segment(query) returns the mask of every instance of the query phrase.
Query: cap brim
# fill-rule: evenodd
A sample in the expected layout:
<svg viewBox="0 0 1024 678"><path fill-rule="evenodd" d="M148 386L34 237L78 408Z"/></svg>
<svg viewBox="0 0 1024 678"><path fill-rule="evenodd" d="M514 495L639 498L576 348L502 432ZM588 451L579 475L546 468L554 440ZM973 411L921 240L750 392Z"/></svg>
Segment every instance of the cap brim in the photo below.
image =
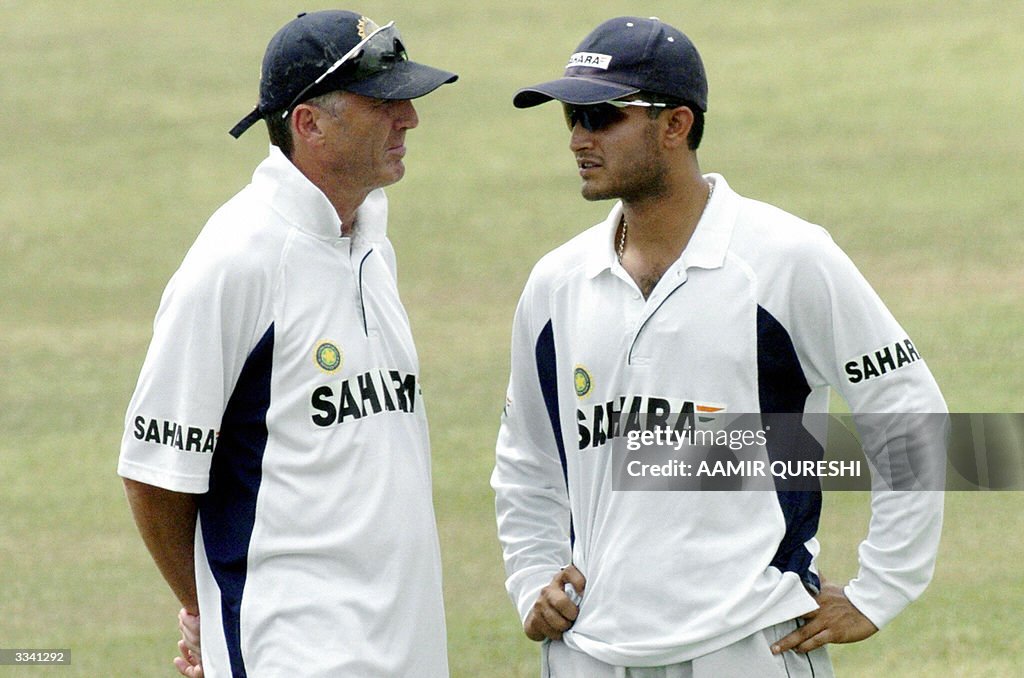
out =
<svg viewBox="0 0 1024 678"><path fill-rule="evenodd" d="M553 100L576 105L589 105L606 102L639 92L638 88L602 80L594 79L583 76L567 77L521 89L514 96L513 103L516 108L529 108Z"/></svg>
<svg viewBox="0 0 1024 678"><path fill-rule="evenodd" d="M397 64L391 69L365 79L341 85L342 90L370 97L388 100L399 100L414 99L425 95L445 84L455 82L458 78L457 74L410 61L404 61Z"/></svg>

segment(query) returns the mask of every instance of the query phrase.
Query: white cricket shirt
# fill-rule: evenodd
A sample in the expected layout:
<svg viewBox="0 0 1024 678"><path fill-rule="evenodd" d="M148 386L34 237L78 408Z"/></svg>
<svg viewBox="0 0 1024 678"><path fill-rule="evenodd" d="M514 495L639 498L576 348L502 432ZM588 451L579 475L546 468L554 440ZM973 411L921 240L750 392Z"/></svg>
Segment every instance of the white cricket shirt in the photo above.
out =
<svg viewBox="0 0 1024 678"><path fill-rule="evenodd" d="M686 661L726 646L758 630L813 610L817 605L805 588L819 585L815 564L821 492L731 491L612 491L611 451L618 421L633 407L645 412L652 403L675 412L827 412L829 386L838 389L854 413L945 412L945 403L926 365L877 295L825 231L769 205L741 197L718 175L707 175L716 188L689 244L646 299L618 262L612 245L622 208L617 204L607 219L545 256L533 270L517 309L513 330L510 384L498 440L492 481L510 594L524 621L541 588L570 560L588 577L577 620L564 637L569 645L611 665L654 666ZM846 589L851 601L878 626L885 624L924 589L931 577L941 524L941 493L878 491L873 494L871 527L860 549L860 574ZM890 443L883 431L860 431L869 459ZM865 371L862 356L889 356L882 368Z"/></svg>
<svg viewBox="0 0 1024 678"><path fill-rule="evenodd" d="M201 494L195 556L206 676L398 677L448 675L438 540L432 503L428 432L419 380L418 360L406 315L397 292L394 252L386 236L387 202L382 190L371 193L357 213L357 238L342 237L339 218L327 198L272 145L270 155L256 170L251 183L211 217L165 290L155 322L154 335L128 412L118 471L122 476L175 491Z"/></svg>

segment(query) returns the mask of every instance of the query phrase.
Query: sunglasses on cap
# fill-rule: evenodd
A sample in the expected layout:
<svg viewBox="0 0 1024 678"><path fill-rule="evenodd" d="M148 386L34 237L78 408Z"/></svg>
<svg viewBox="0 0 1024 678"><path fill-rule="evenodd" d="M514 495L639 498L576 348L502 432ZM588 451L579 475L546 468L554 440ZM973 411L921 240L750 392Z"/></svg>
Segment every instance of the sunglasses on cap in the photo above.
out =
<svg viewBox="0 0 1024 678"><path fill-rule="evenodd" d="M595 132L603 129L625 118L625 113L621 110L627 107L664 108L677 107L673 104L635 100L615 100L597 104L587 105L578 105L563 103L564 118L571 132L578 122L588 131Z"/></svg>
<svg viewBox="0 0 1024 678"><path fill-rule="evenodd" d="M385 71L391 70L396 63L408 60L408 55L393 21L374 31L326 69L323 73L296 95L283 112L282 118L286 118L296 106L304 100L307 94L334 73L343 68L348 81L358 81Z"/></svg>

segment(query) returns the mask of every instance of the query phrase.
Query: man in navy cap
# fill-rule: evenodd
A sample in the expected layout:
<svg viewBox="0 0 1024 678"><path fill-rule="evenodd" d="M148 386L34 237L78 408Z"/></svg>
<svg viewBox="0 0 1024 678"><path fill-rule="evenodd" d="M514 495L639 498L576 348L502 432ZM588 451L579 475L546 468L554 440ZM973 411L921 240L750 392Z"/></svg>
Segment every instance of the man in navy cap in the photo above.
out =
<svg viewBox="0 0 1024 678"><path fill-rule="evenodd" d="M821 228L734 192L720 174L702 174L697 158L709 99L705 70L696 48L682 32L654 18L620 17L601 24L572 53L562 78L518 91L513 103L522 109L556 99L563 109L585 199L618 199L607 219L545 256L533 270L519 304L513 327L511 373L492 478L509 590L529 638L544 641L544 675L594 678L632 676L713 678L831 676L826 644L864 640L923 592L932 575L941 526L942 498L940 491L895 492L876 483L869 531L860 549L860 574L845 586L824 583L815 564L821 491L785 485L771 477L761 491L684 491L705 486L722 472L695 462L645 466L622 452L636 450L641 433L695 438L736 413L748 413L758 423L726 468L757 469L788 458L796 441L817 455L822 448L801 423L807 413L827 413L830 387L839 390L855 415L880 416L892 426L859 426L865 453L876 463L897 448L925 469L944 465L941 427L907 427L905 413L945 413L943 396L912 342L859 272ZM696 454L700 444L675 447Z"/></svg>
<svg viewBox="0 0 1024 678"><path fill-rule="evenodd" d="M438 539L432 503L429 447L416 352L397 289L394 251L386 235L387 201L382 188L403 178L407 132L419 124L412 100L456 79L457 75L410 61L397 29L351 11L325 11L300 15L272 37L263 60L258 105L230 131L236 138L260 118L266 122L272 146L249 184L211 217L165 290L156 319L153 338L128 413L118 469L140 532L158 567L182 605L179 671L187 676L420 676L440 678L448 675Z"/></svg>

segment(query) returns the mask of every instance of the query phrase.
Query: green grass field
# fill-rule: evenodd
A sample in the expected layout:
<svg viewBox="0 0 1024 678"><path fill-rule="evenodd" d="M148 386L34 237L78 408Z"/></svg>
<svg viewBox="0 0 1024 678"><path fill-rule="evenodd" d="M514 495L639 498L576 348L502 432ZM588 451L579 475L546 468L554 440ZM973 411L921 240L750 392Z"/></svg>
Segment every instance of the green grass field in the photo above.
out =
<svg viewBox="0 0 1024 678"><path fill-rule="evenodd" d="M1024 411L1023 271L1024 63L1020 57L1020 6L1006 1L801 3L795 2L483 2L367 0L355 7L380 21L396 19L414 58L458 71L462 80L417 103L422 125L409 135L408 177L389 190L402 293L416 333L431 418L436 502L442 539L452 674L457 678L535 676L538 650L523 636L505 592L488 479L508 368L508 337L514 305L532 264L545 252L602 217L609 205L583 202L560 115L554 106L518 112L509 103L515 88L557 76L576 43L599 21L622 13L655 14L687 31L704 54L712 93L701 166L724 174L735 189L825 225L878 289L927 359L954 411ZM0 0L0 280L0 647L70 647L73 665L50 669L0 668L4 675L171 676L177 605L152 565L131 521L115 469L124 411L143 357L160 292L209 214L244 184L267 150L262 128L234 142L226 132L255 102L259 62L268 37L297 11L327 4L232 0L218 3ZM935 581L922 598L873 640L832 650L839 676L1017 676L1024 657L1024 493L959 493L948 497L946 529ZM867 527L867 496L827 494L821 566L835 580L856 574L856 545Z"/></svg>

